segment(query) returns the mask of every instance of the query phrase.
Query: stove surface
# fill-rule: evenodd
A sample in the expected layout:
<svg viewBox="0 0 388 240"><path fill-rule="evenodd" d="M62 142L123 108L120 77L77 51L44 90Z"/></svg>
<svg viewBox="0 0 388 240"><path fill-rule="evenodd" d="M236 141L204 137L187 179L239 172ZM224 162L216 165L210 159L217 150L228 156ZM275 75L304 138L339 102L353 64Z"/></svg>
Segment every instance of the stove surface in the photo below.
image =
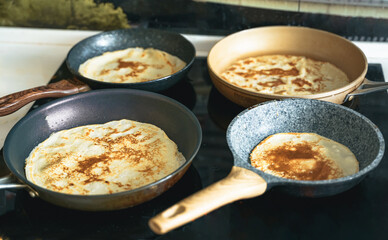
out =
<svg viewBox="0 0 388 240"><path fill-rule="evenodd" d="M330 238L355 239L378 239L386 237L388 222L388 206L386 202L388 194L385 190L387 183L388 160L385 156L379 167L355 187L348 191L335 196L315 199L290 196L274 188L258 198L243 200L225 206L163 236L154 235L148 227L147 223L150 218L185 197L225 177L233 165L233 159L226 142L225 131L229 123L243 108L234 104L225 98L213 87L208 74L205 58L197 58L187 78L172 88L162 93L181 102L194 112L199 120L203 131L203 140L201 148L188 171L178 183L160 196L150 201L128 209L105 212L84 212L57 207L38 198L33 198L24 190L0 190L0 237L8 239L137 239L251 239L258 236L262 239L326 239ZM356 98L348 106L362 113L379 127L384 136L388 136L388 103L387 92L383 91ZM377 64L369 64L367 78L376 81L384 81L381 66ZM51 81L72 77L63 63ZM9 174L1 155L0 160L0 177ZM38 107L52 99L38 100L33 108Z"/></svg>

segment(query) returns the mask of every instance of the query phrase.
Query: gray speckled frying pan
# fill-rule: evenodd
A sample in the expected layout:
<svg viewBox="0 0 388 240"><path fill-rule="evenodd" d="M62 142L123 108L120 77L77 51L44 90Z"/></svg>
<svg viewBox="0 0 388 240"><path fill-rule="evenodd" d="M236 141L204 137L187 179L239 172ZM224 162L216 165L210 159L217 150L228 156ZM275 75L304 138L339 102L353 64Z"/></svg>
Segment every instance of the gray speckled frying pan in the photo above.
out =
<svg viewBox="0 0 388 240"><path fill-rule="evenodd" d="M11 130L6 139L3 150L4 159L7 166L15 178L6 178L0 179L0 188L15 188L26 187L34 194L47 201L60 206L81 210L96 211L120 209L134 206L149 200L161 194L175 184L185 173L199 149L202 138L201 127L195 115L183 105L173 99L151 92L129 89L106 89L86 92L54 100L32 111L19 121ZM28 181L25 175L25 160L34 147L49 137L50 133L79 126L91 124L99 124L121 119L127 119L154 124L164 130L169 137L177 144L178 148L186 158L186 162L174 172L158 181L136 189L111 194L93 195L87 196L66 194L49 190L38 186Z"/></svg>
<svg viewBox="0 0 388 240"><path fill-rule="evenodd" d="M195 59L196 52L193 44L180 34L173 32L154 29L120 29L111 31L103 32L85 39L76 44L69 52L66 59L67 66L71 73L91 87L92 89L111 88L125 88L138 89L157 92L164 90L172 86L182 79L187 73L191 67ZM89 59L93 57L101 55L106 52L120 50L134 47L153 48L164 51L179 58L185 62L186 66L182 69L174 74L151 81L136 83L112 83L99 81L82 76L78 70L80 65Z"/></svg>
<svg viewBox="0 0 388 240"><path fill-rule="evenodd" d="M234 157L234 167L227 177L174 205L150 220L149 224L151 229L158 234L162 234L193 220L219 207L240 199L255 197L263 194L266 190L275 186L279 186L291 193L299 196L316 197L330 196L347 190L358 183L373 169L377 166L383 157L385 146L383 137L377 126L364 116L355 111L340 105L319 100L299 99L288 99L286 100L265 102L245 110L235 117L228 127L227 134L227 140ZM268 174L254 168L250 165L249 155L257 144L270 135L283 132L313 132L341 143L348 147L355 155L359 161L360 171L353 175L337 179L317 181L303 181L287 179Z"/></svg>

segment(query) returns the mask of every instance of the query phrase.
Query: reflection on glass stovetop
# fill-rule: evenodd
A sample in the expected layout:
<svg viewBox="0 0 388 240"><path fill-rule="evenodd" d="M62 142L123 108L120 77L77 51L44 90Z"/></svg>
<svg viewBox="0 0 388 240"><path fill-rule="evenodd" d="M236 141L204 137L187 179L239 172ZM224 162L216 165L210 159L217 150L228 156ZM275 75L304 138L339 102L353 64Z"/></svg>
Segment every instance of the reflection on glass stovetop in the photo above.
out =
<svg viewBox="0 0 388 240"><path fill-rule="evenodd" d="M179 200L224 177L229 171L233 163L232 158L226 143L225 131L229 123L243 108L231 102L224 97L212 86L207 70L205 58L197 58L187 78L172 88L161 93L181 102L194 112L199 120L203 131L203 142L200 150L188 171L178 183L162 195L150 201L128 209L108 212L83 212L57 207L38 198L33 198L24 190L0 190L0 236L19 238L56 238L60 236L64 238L103 239L112 238L149 239L157 237L147 228L147 223L150 218ZM350 102L346 105L367 115L376 109L370 109L371 103L378 106L379 98L387 96L385 92L369 98L359 97ZM202 229L209 231L209 226L218 226L224 222L213 223L208 220L197 220L194 224L185 226L175 231L173 237L181 236ZM380 64L369 64L367 78L376 81L384 81ZM56 73L51 82L71 77L64 63ZM1 177L9 173L4 164L1 151L0 164L0 171ZM219 210L213 220L224 219L227 210ZM35 102L35 108L53 99L46 99ZM241 212L237 215L249 215L249 212ZM281 200L275 196L275 202ZM193 238L198 239L200 234ZM358 191L356 186L354 191Z"/></svg>

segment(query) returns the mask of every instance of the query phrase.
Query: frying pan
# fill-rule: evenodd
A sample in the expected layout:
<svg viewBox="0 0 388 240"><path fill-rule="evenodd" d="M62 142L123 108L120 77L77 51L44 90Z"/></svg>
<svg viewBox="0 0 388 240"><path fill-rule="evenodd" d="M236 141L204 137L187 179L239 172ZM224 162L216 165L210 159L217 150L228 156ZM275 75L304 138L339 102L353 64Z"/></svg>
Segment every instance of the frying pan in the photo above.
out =
<svg viewBox="0 0 388 240"><path fill-rule="evenodd" d="M180 34L167 31L152 29L119 29L100 33L85 39L79 42L71 48L66 58L66 65L68 69L74 77L73 79L66 79L43 86L38 87L5 96L0 99L0 116L10 114L26 104L37 99L49 97L61 97L87 91L91 89L116 88L124 88L137 89L156 92L160 92L173 86L185 77L190 69L195 59L196 52L193 44ZM106 52L124 49L134 47L153 48L164 51L178 57L186 62L186 66L182 69L174 74L150 81L137 83L111 83L94 80L80 75L78 70L80 65L89 59L93 57L101 55Z"/></svg>
<svg viewBox="0 0 388 240"><path fill-rule="evenodd" d="M230 35L222 39L212 47L208 56L208 66L211 79L217 89L227 98L235 103L244 107L249 107L258 103L269 100L300 97L305 98L322 100L341 104L356 96L388 89L388 83L374 82L365 78L368 66L366 57L362 51L355 45L346 39L334 34L324 31L305 27L283 26L273 26L248 29ZM254 57L262 55L270 55L272 54L280 54L304 56L314 59L331 63L338 67L348 76L350 83L343 87L328 92L299 96L287 96L276 94L265 94L247 90L234 85L225 80L221 77L221 73L235 61L249 57Z"/></svg>
<svg viewBox="0 0 388 240"><path fill-rule="evenodd" d="M92 89L111 88L125 88L138 89L157 92L164 90L172 86L182 79L187 73L191 67L195 59L196 52L193 44L184 37L178 33L161 30L153 29L130 28L132 29L122 29L104 32L98 34L85 39L74 45L67 55L66 62L68 68L72 74L82 81L89 85ZM171 75L150 81L137 83L113 83L94 80L80 75L78 70L80 65L89 59L102 54L106 52L120 50L134 47L153 48L164 51L179 58L185 62L186 66L179 71Z"/></svg>
<svg viewBox="0 0 388 240"><path fill-rule="evenodd" d="M0 116L9 114L17 110L22 106L31 101L46 97L60 97L87 91L91 89L114 88L126 88L137 89L156 92L160 92L171 87L181 80L186 76L194 61L196 52L193 44L180 34L167 31L152 29L120 29L112 31L103 32L85 39L73 46L70 50L66 58L66 65L68 69L73 75L74 79L65 79L48 85L30 89L15 94L11 94L0 99ZM174 74L150 81L137 83L111 83L94 80L80 75L78 70L80 65L89 59L93 57L101 55L106 52L124 49L134 47L153 48L164 51L178 57L186 62L186 66L182 69ZM2 108L6 106L6 111ZM25 99L20 100L21 96Z"/></svg>
<svg viewBox="0 0 388 240"><path fill-rule="evenodd" d="M32 111L19 121L11 130L6 139L3 150L4 160L13 176L0 180L0 188L7 188L26 187L34 194L47 201L60 206L81 210L96 211L120 209L130 207L152 199L167 190L181 178L190 165L200 146L202 135L200 125L194 114L179 102L159 94L145 91L128 89L105 89L81 93L55 100ZM24 168L26 158L35 146L47 138L52 133L63 129L67 129L82 125L103 123L124 118L153 124L163 129L166 133L177 145L179 150L186 157L186 162L174 172L158 181L133 190L111 194L86 196L65 194L42 188L30 182L26 178Z"/></svg>
<svg viewBox="0 0 388 240"><path fill-rule="evenodd" d="M373 123L361 114L341 105L319 100L305 99L284 99L286 100L268 101L245 110L236 116L232 121L227 130L227 141L234 158L234 165L229 175L225 178L215 183L174 205L156 216L149 221L149 226L155 233L162 234L202 216L212 210L237 200L259 196L269 189L276 186L281 189L298 196L313 197L331 196L347 190L358 183L373 169L378 165L383 156L385 145L382 133ZM353 175L337 179L317 181L304 181L281 178L263 172L251 166L249 158L250 153L258 143L270 135L282 132L313 132L341 143L348 147L355 155L359 161L360 171Z"/></svg>

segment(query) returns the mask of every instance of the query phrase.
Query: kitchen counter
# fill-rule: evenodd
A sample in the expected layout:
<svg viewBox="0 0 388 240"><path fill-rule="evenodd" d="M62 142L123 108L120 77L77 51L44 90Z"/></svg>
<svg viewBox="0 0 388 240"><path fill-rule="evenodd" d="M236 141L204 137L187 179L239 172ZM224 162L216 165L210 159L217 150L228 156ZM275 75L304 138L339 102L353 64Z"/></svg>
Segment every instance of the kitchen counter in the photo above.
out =
<svg viewBox="0 0 388 240"><path fill-rule="evenodd" d="M220 39L220 36L185 35L197 48L197 58L186 79L163 94L178 100L192 110L200 121L203 132L203 140L201 148L188 171L178 183L162 195L150 201L135 207L111 212L82 212L54 206L38 198L33 198L24 190L1 192L0 197L0 206L7 208L0 217L0 236L4 239L55 239L59 238L74 239L241 239L372 239L384 239L388 231L386 227L388 223L388 194L385 190L387 185L388 158L386 154L378 168L372 172L357 186L336 196L321 198L303 198L291 196L275 188L257 198L235 202L210 213L195 221L162 236L156 235L149 230L147 223L151 217L183 198L225 177L233 165L233 159L225 140L225 130L231 120L243 109L227 100L213 87L207 72L206 63L206 55L211 46ZM50 30L7 28L0 28L0 89L2 95L27 88L48 83L55 74L56 79L69 76L69 72L63 62L69 49L80 40L98 32L91 31ZM388 135L388 98L386 90L357 98L347 105L365 115L379 127L386 139ZM377 81L388 81L388 43L355 42L367 56L369 63L367 78ZM46 101L36 101L35 106L42 105ZM18 117L22 116L28 111L27 107Z"/></svg>

